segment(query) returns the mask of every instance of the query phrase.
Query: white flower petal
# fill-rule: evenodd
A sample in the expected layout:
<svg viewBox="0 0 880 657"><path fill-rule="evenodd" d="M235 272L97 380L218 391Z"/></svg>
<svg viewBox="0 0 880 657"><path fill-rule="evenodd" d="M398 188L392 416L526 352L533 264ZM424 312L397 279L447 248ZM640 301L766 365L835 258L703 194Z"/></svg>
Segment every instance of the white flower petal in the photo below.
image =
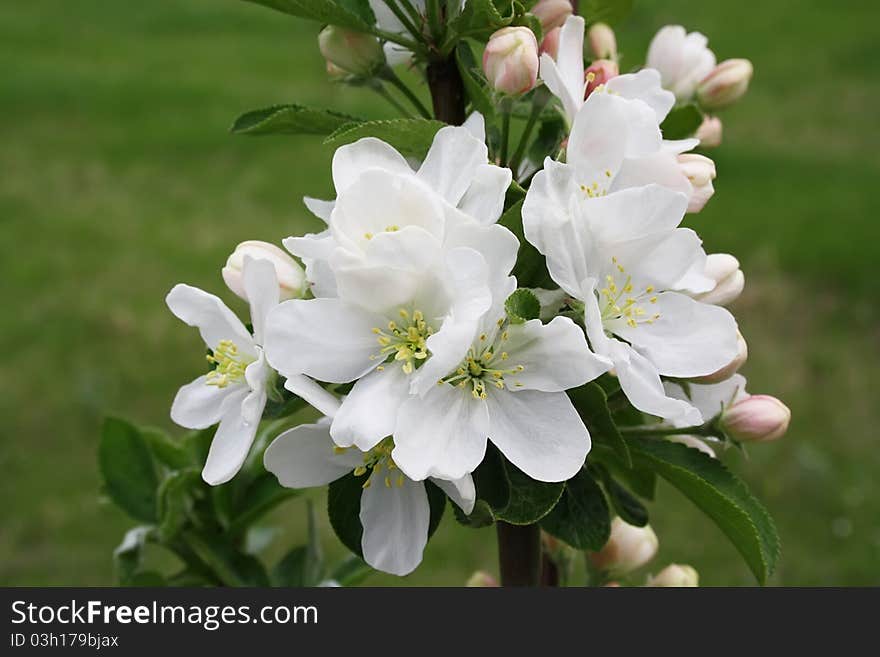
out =
<svg viewBox="0 0 880 657"><path fill-rule="evenodd" d="M191 429L203 429L211 426L219 422L223 415L224 402L229 396L243 391L246 395L247 387L241 384L234 384L221 388L207 383L207 378L204 374L178 390L171 408L171 419L180 426Z"/></svg>
<svg viewBox="0 0 880 657"><path fill-rule="evenodd" d="M292 374L287 376L284 385L285 388L305 401L325 415L332 417L337 411L340 405L339 399L307 376Z"/></svg>
<svg viewBox="0 0 880 657"><path fill-rule="evenodd" d="M655 112L658 124L661 124L675 104L675 95L661 87L661 75L656 69L646 68L635 73L619 75L608 81L605 86L608 92L615 94L627 99L640 100L650 106Z"/></svg>
<svg viewBox="0 0 880 657"><path fill-rule="evenodd" d="M372 369L376 364L370 358L377 350L376 336L371 329L385 325L384 318L337 299L314 299L310 300L291 300L278 305L270 312L266 329L265 350L268 361L278 372L287 377L304 373L321 381L343 383L355 380Z"/></svg>
<svg viewBox="0 0 880 657"><path fill-rule="evenodd" d="M232 340L244 356L256 357L256 353L252 336L234 313L216 296L194 287L179 283L167 295L166 302L172 313L187 324L198 328L203 339L209 348L215 349L221 340Z"/></svg>
<svg viewBox="0 0 880 657"><path fill-rule="evenodd" d="M254 439L258 426L258 422L247 422L243 416L241 403L232 403L232 398L224 405L226 411L213 438L202 474L203 480L210 485L218 485L228 481L237 474L247 456Z"/></svg>
<svg viewBox="0 0 880 657"><path fill-rule="evenodd" d="M587 429L565 393L552 393L537 391L523 391L515 394L508 391L496 391L492 390L486 401L489 413L490 439L511 463L533 479L546 482L564 481L575 475L581 468L591 447L591 440Z"/></svg>
<svg viewBox="0 0 880 657"><path fill-rule="evenodd" d="M304 197L303 201L308 210L317 217L321 219L326 223L329 223L331 215L335 205L335 200L331 201L318 199L310 197Z"/></svg>
<svg viewBox="0 0 880 657"><path fill-rule="evenodd" d="M707 422L719 414L723 409L746 396L746 378L739 374L735 374L730 378L716 384L706 384L688 383L687 393L679 384L672 382L664 382L664 387L668 396L688 401L696 407ZM688 426L681 423L676 423L676 426Z"/></svg>
<svg viewBox="0 0 880 657"><path fill-rule="evenodd" d="M242 272L243 284L250 307L251 319L254 331L254 339L257 344L262 344L266 318L270 310L278 304L280 299L280 288L274 264L270 260L260 259L254 259L249 256L245 256Z"/></svg>
<svg viewBox="0 0 880 657"><path fill-rule="evenodd" d="M544 162L544 168L535 175L533 179L522 207L523 226L526 239L542 253L547 254L547 237L552 238L558 228L571 220L570 207L572 198L578 191L575 167L557 162L548 157Z"/></svg>
<svg viewBox="0 0 880 657"><path fill-rule="evenodd" d="M469 474L457 480L451 481L434 478L429 479L444 491L449 497L464 513L469 515L473 510L476 499L476 491L472 476Z"/></svg>
<svg viewBox="0 0 880 657"><path fill-rule="evenodd" d="M695 189L682 170L674 154L658 151L647 156L624 160L612 186L612 192L630 188L639 188L652 184L660 185L672 191L684 194L690 199Z"/></svg>
<svg viewBox="0 0 880 657"><path fill-rule="evenodd" d="M409 397L409 380L399 363L392 362L385 365L383 371L373 371L357 381L333 418L330 433L335 443L345 447L353 445L366 452L394 432L398 411L401 405Z"/></svg>
<svg viewBox="0 0 880 657"><path fill-rule="evenodd" d="M427 539L430 516L430 508L424 484L404 477L402 486L398 487L394 481L389 488L380 481L375 481L363 491L361 498L360 519L363 527L362 548L365 561L373 568L400 576L409 574L420 564Z"/></svg>
<svg viewBox="0 0 880 657"><path fill-rule="evenodd" d="M512 180L512 173L509 168L504 168L488 164L481 164L477 169L467 190L458 205L459 209L475 219L481 224L494 224L502 214L506 192Z"/></svg>
<svg viewBox="0 0 880 657"><path fill-rule="evenodd" d="M401 406L394 435L395 445L392 457L400 469L413 480L422 480L430 476L451 480L459 479L476 468L484 457L489 427L486 404L472 397L468 390L445 384L436 385L423 397L411 397Z"/></svg>
<svg viewBox="0 0 880 657"><path fill-rule="evenodd" d="M640 288L644 288L651 284L657 290L677 289L682 281L702 287L711 286L712 280L699 273L705 269L706 255L702 248L700 239L692 229L680 228L619 243L608 247L604 271L615 276L631 276L633 284ZM622 275L616 271L617 266L623 266L625 271ZM616 263L611 260L612 255L616 259ZM634 291L639 294L640 289Z"/></svg>
<svg viewBox="0 0 880 657"><path fill-rule="evenodd" d="M288 430L279 435L265 450L264 463L265 469L275 475L282 486L296 489L323 486L342 477L362 463L362 454L353 448L338 454L331 438L326 424L305 424Z"/></svg>
<svg viewBox="0 0 880 657"><path fill-rule="evenodd" d="M579 205L580 218L586 225L587 232L599 243L608 244L635 239L652 234L671 230L677 227L684 217L687 206L687 196L659 185L650 185L622 190L600 198L592 199Z"/></svg>
<svg viewBox="0 0 880 657"><path fill-rule="evenodd" d="M543 53L540 58L540 76L549 90L562 102L565 114L569 121L573 121L583 102L583 95L585 91L586 84L584 83L579 92L576 88L571 88L554 60L547 53Z"/></svg>
<svg viewBox="0 0 880 657"><path fill-rule="evenodd" d="M496 356L492 367L505 368L524 367L523 372L507 375L505 379L511 391L528 390L538 390L546 392L560 392L577 387L596 378L610 368L610 362L595 356L589 349L583 331L570 319L558 316L545 326L538 318L519 325L511 325L508 330L509 339L500 346L508 352L509 358L503 362Z"/></svg>
<svg viewBox="0 0 880 657"><path fill-rule="evenodd" d="M332 177L338 197L368 169L379 169L398 174L413 174L412 170L403 156L390 145L378 139L371 137L361 139L354 143L342 146L336 150L332 163Z"/></svg>
<svg viewBox="0 0 880 657"><path fill-rule="evenodd" d="M653 363L659 373L666 376L688 378L712 374L732 361L737 355L737 325L732 315L724 308L699 302L683 294L672 292L659 294L656 303L651 305L650 311L659 313L660 317L651 324L639 324L635 329L628 326L615 327L614 332L631 343L638 352Z"/></svg>
<svg viewBox="0 0 880 657"><path fill-rule="evenodd" d="M452 126L446 126L436 133L431 147L417 174L419 178L438 194L451 204L457 206L473 180L479 168L488 162L488 150L485 143L475 138L467 128Z"/></svg>
<svg viewBox="0 0 880 657"><path fill-rule="evenodd" d="M472 112L461 126L469 131L468 132L478 140L485 143L485 121L483 115L478 112Z"/></svg>

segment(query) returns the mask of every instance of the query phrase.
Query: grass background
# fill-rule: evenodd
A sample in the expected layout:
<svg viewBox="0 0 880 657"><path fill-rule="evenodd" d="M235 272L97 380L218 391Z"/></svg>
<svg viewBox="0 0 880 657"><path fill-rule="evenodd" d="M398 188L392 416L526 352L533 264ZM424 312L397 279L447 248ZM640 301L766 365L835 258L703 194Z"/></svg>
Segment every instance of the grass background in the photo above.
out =
<svg viewBox="0 0 880 657"><path fill-rule="evenodd" d="M99 0L34 0L0 5L0 108L0 275L6 300L0 319L0 416L3 420L0 453L0 584L96 585L112 583L111 552L130 521L99 497L95 450L100 417L109 411L171 428L166 414L175 389L203 366L203 350L196 332L185 328L164 308L164 294L182 280L226 296L218 271L230 249L243 239L274 240L318 226L299 203L302 195L330 196L329 152L317 138L243 138L226 134L231 120L242 111L278 102L299 102L372 116L390 115L367 91L348 91L327 83L315 42L317 26L235 0L167 0L148 3L110 3ZM719 58L751 57L757 72L747 99L725 114L725 144L713 153L719 173L714 200L692 221L711 251L735 252L747 273L747 290L734 309L750 347L750 391L774 393L789 402L794 418L787 438L726 460L748 480L776 518L784 545L783 561L773 583L792 585L880 585L880 453L876 429L880 366L878 181L880 138L877 128L880 10L859 0L770 0L755 6L734 2L695 3L677 0L641 4L619 32L625 67L641 63L651 34L664 23L679 22L708 34ZM662 551L648 571L671 561L694 564L706 585L750 584L749 573L723 535L674 491L664 486L651 510ZM375 584L459 584L476 568L494 569L492 530L467 531L447 517L417 573L403 580L374 575ZM302 502L294 500L277 512L291 541L302 537ZM325 549L343 554L326 526Z"/></svg>

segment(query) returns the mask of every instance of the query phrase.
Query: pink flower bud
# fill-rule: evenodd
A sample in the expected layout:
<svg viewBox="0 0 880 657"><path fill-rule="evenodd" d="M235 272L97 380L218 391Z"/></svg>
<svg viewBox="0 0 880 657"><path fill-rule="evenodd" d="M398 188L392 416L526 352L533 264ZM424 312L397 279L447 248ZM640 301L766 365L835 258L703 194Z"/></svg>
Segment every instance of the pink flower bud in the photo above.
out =
<svg viewBox="0 0 880 657"><path fill-rule="evenodd" d="M491 86L499 92L510 95L524 94L535 86L539 69L538 46L534 33L526 27L508 27L497 31L490 38L483 55L483 70Z"/></svg>
<svg viewBox="0 0 880 657"><path fill-rule="evenodd" d="M704 273L707 277L715 280L716 284L712 290L696 296L697 300L706 303L724 306L729 304L739 297L744 288L744 275L740 268L740 263L735 257L729 254L718 253L707 255Z"/></svg>
<svg viewBox="0 0 880 657"><path fill-rule="evenodd" d="M787 430L791 417L791 410L778 399L768 395L750 395L724 409L720 419L721 427L730 438L743 442L766 442L778 439L784 435Z"/></svg>
<svg viewBox="0 0 880 657"><path fill-rule="evenodd" d="M697 100L703 108L713 110L724 108L734 103L745 94L753 73L753 64L747 59L731 59L718 64L699 84L697 90Z"/></svg>
<svg viewBox="0 0 880 657"><path fill-rule="evenodd" d="M705 384L710 384L719 383L728 379L740 369L746 363L748 356L748 349L747 344L741 333L737 332L737 339L738 353L730 363L712 374L693 379L694 383Z"/></svg>
<svg viewBox="0 0 880 657"><path fill-rule="evenodd" d="M699 583L699 576L697 572L693 567L686 565L671 564L662 570L655 576L649 576L646 583L647 587L698 587Z"/></svg>
<svg viewBox="0 0 880 657"><path fill-rule="evenodd" d="M615 33L606 23L595 23L588 29L587 36L590 51L594 59L617 59L617 47Z"/></svg>
<svg viewBox="0 0 880 657"><path fill-rule="evenodd" d="M692 192L690 197L687 211L693 213L700 212L714 193L714 188L712 182L716 176L714 161L702 155L690 153L685 153L678 156L678 161L682 171L692 185Z"/></svg>
<svg viewBox="0 0 880 657"><path fill-rule="evenodd" d="M700 146L704 148L715 148L721 145L722 141L723 128L721 120L719 118L706 115L703 120L695 135L700 141Z"/></svg>
<svg viewBox="0 0 880 657"><path fill-rule="evenodd" d="M320 52L326 60L341 69L355 75L364 76L373 75L385 62L385 55L381 44L378 39L370 35L331 25L324 28L319 34L318 40Z"/></svg>
<svg viewBox="0 0 880 657"><path fill-rule="evenodd" d="M585 81L587 84L585 94L585 98L589 96L595 89L605 84L610 80L619 74L619 68L617 63L612 60L604 59L595 61L589 66L585 72Z"/></svg>
<svg viewBox="0 0 880 657"><path fill-rule="evenodd" d="M570 0L539 0L535 6L529 11L539 19L545 35L551 30L562 26L568 17L572 15L573 11Z"/></svg>
<svg viewBox="0 0 880 657"><path fill-rule="evenodd" d="M466 582L466 587L499 587L498 581L490 574L484 571L475 571Z"/></svg>
<svg viewBox="0 0 880 657"><path fill-rule="evenodd" d="M561 35L561 28L555 28L547 32L546 32L540 46L539 54L548 54L552 59L556 60L558 52L560 33Z"/></svg>
<svg viewBox="0 0 880 657"><path fill-rule="evenodd" d="M269 260L274 266L280 289L280 296L281 300L296 298L301 298L307 286L303 269L290 255L280 248L270 243L254 240L241 242L229 257L221 272L224 281L232 292L243 299L247 300L242 274L245 256L255 259Z"/></svg>
<svg viewBox="0 0 880 657"><path fill-rule="evenodd" d="M590 557L594 567L617 576L623 576L641 567L653 558L658 548L658 538L650 526L638 527L628 524L618 517L612 521L610 538L600 552L593 553Z"/></svg>

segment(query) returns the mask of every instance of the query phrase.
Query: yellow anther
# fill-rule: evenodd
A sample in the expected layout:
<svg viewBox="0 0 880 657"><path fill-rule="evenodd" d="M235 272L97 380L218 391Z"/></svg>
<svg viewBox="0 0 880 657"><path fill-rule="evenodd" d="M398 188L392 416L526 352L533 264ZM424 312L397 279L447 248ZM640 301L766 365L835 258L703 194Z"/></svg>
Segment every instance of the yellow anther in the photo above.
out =
<svg viewBox="0 0 880 657"><path fill-rule="evenodd" d="M369 232L365 232L367 233L364 233L364 237L366 240L370 240L373 238L373 234Z"/></svg>
<svg viewBox="0 0 880 657"><path fill-rule="evenodd" d="M402 308L397 311L402 319L407 319L409 318L409 314L407 310Z"/></svg>

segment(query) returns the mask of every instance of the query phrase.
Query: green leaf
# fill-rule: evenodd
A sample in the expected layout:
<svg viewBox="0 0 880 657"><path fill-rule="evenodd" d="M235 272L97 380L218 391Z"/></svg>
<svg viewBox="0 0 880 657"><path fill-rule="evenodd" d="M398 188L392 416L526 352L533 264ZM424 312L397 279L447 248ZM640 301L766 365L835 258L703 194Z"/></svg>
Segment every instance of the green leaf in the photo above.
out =
<svg viewBox="0 0 880 657"><path fill-rule="evenodd" d="M565 484L565 490L559 502L548 515L541 520L541 527L550 534L578 549L596 551L604 546L610 536L610 511L602 490L585 468Z"/></svg>
<svg viewBox="0 0 880 657"><path fill-rule="evenodd" d="M763 585L774 570L779 554L779 540L773 521L765 509L748 490L745 484L728 470L718 461L697 450L668 441L640 438L629 441L635 461L646 464L680 491L713 520L739 551L759 582Z"/></svg>
<svg viewBox="0 0 880 657"><path fill-rule="evenodd" d="M509 462L505 461L504 466L509 485L510 494L508 502L503 508L495 511L496 518L510 524L519 525L534 524L550 513L562 496L565 484L561 482L555 483L539 482L529 477Z"/></svg>
<svg viewBox="0 0 880 657"><path fill-rule="evenodd" d="M153 571L142 571L134 574L127 584L127 586L153 588L160 587L164 587L168 585L166 580L160 573Z"/></svg>
<svg viewBox="0 0 880 657"><path fill-rule="evenodd" d="M329 579L336 582L344 587L355 586L363 581L371 574L375 571L359 557L355 555L351 555L335 566L329 575Z"/></svg>
<svg viewBox="0 0 880 657"><path fill-rule="evenodd" d="M500 13L493 0L467 0L460 14L451 24L452 31L462 36L487 37L493 32L512 23L513 16L505 17Z"/></svg>
<svg viewBox="0 0 880 657"><path fill-rule="evenodd" d="M184 448L189 455L194 464L201 466L206 462L211 443L216 431L216 427L211 427L206 429L191 431L184 435L181 442Z"/></svg>
<svg viewBox="0 0 880 657"><path fill-rule="evenodd" d="M626 466L609 446L595 441L588 457L588 463L599 463L608 469L612 475L625 482L632 491L642 498L654 501L657 477L654 471L642 465L634 464L632 468Z"/></svg>
<svg viewBox="0 0 880 657"><path fill-rule="evenodd" d="M360 119L334 111L306 107L294 104L276 105L267 108L250 111L238 117L229 130L234 134L255 135L284 134L303 134L328 135L343 126L358 123Z"/></svg>
<svg viewBox="0 0 880 657"><path fill-rule="evenodd" d="M495 113L495 104L484 77L477 63L471 47L466 41L461 41L456 48L456 62L468 97L474 109L478 111L491 120Z"/></svg>
<svg viewBox="0 0 880 657"><path fill-rule="evenodd" d="M188 529L181 533L184 542L195 555L217 576L221 583L227 586L269 586L268 576L259 560L252 556L236 550L223 535L205 530Z"/></svg>
<svg viewBox="0 0 880 657"><path fill-rule="evenodd" d="M298 17L315 21L324 24L329 24L346 27L365 32L370 32L375 21L373 14L369 7L367 0L245 0L261 5Z"/></svg>
<svg viewBox="0 0 880 657"><path fill-rule="evenodd" d="M545 157L555 155L559 149L563 139L567 136L568 132L564 117L556 111L542 121L536 135L527 152L528 159L535 164L542 168Z"/></svg>
<svg viewBox="0 0 880 657"><path fill-rule="evenodd" d="M503 214L498 223L512 231L519 241L520 245L516 262L512 273L517 279L519 285L528 288L552 288L557 287L548 273L545 259L535 247L525 239L521 215L523 200L519 200L515 203Z"/></svg>
<svg viewBox="0 0 880 657"><path fill-rule="evenodd" d="M256 521L283 501L302 494L300 490L288 488L281 486L273 474L265 472L253 481L236 497L235 510L231 515L231 522L228 531L234 536L240 536Z"/></svg>
<svg viewBox="0 0 880 657"><path fill-rule="evenodd" d="M193 506L192 490L201 484L201 478L199 470L192 468L184 470L172 472L162 481L158 491L158 504L159 522L158 529L159 537L166 542L172 540L187 524L188 516Z"/></svg>
<svg viewBox="0 0 880 657"><path fill-rule="evenodd" d="M441 121L422 119L393 119L391 120L379 120L345 124L332 133L324 140L324 144L335 148L345 144L352 143L364 137L374 137L386 142L403 154L423 158L431 147L435 133L445 125Z"/></svg>
<svg viewBox="0 0 880 657"><path fill-rule="evenodd" d="M156 521L157 517L156 491L158 480L150 450L145 439L138 429L126 421L115 418L107 418L104 423L98 453L99 465L107 494L122 509L136 520L151 523Z"/></svg>
<svg viewBox="0 0 880 657"><path fill-rule="evenodd" d="M150 525L146 525L133 528L127 531L122 541L115 549L113 555L116 574L119 585L129 585L132 579L140 567L144 546L153 533L154 527Z"/></svg>
<svg viewBox="0 0 880 657"><path fill-rule="evenodd" d="M595 464L590 467L590 472L597 478L601 480L613 508L624 521L631 525L642 527L648 524L649 516L646 508L634 495L611 476L607 469L600 465Z"/></svg>
<svg viewBox="0 0 880 657"><path fill-rule="evenodd" d="M180 442L176 441L165 432L157 428L142 428L141 432L153 455L157 461L172 470L184 469L192 466L191 456Z"/></svg>
<svg viewBox="0 0 880 657"><path fill-rule="evenodd" d="M690 104L673 109L666 118L661 126L662 133L664 138L670 140L676 140L692 137L701 124L703 119L702 113L695 105Z"/></svg>
<svg viewBox="0 0 880 657"><path fill-rule="evenodd" d="M531 290L523 288L519 288L512 293L505 301L505 310L511 323L517 324L521 324L529 320L536 319L540 317L540 303L538 299Z"/></svg>
<svg viewBox="0 0 880 657"><path fill-rule="evenodd" d="M585 18L588 25L598 22L603 22L613 26L619 23L629 16L633 7L633 0L581 0L580 7L580 12Z"/></svg>
<svg viewBox="0 0 880 657"><path fill-rule="evenodd" d="M602 387L598 383L592 382L578 388L567 391L572 403L582 419L589 429L592 439L597 443L601 442L611 447L626 467L633 467L630 453L626 443L614 421L608 406L608 399Z"/></svg>

